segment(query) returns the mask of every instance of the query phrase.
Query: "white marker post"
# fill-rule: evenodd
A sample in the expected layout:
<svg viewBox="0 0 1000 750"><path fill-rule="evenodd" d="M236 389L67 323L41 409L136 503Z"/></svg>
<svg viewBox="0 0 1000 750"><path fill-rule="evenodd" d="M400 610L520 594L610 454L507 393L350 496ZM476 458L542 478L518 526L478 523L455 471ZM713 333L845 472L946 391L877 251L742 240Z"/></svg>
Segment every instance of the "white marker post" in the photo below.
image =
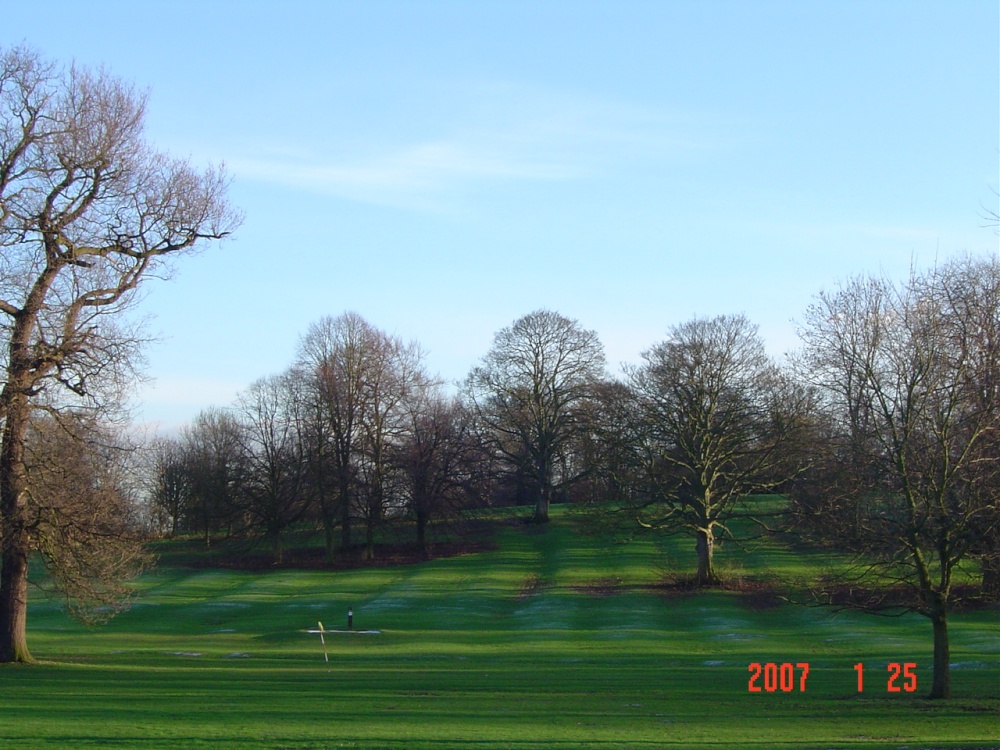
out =
<svg viewBox="0 0 1000 750"><path fill-rule="evenodd" d="M314 634L319 634L323 647L324 655L324 659L327 664L329 663L327 648L326 649L324 634L326 632L322 623L323 622L318 622L318 630L311 630L307 632Z"/></svg>
<svg viewBox="0 0 1000 750"><path fill-rule="evenodd" d="M325 634L339 634L362 635L377 635L381 634L381 630L376 629L359 631L353 630L326 630L321 622L318 622L318 629L314 629L303 631L309 634L319 634L324 653L324 659L327 664L329 663L327 648L325 642Z"/></svg>

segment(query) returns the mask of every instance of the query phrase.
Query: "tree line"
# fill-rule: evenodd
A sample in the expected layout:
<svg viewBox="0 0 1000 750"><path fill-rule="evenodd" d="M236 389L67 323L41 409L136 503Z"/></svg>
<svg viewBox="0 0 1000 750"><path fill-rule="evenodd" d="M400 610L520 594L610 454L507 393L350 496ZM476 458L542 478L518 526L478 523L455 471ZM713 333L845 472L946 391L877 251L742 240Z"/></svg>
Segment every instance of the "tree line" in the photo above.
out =
<svg viewBox="0 0 1000 750"><path fill-rule="evenodd" d="M781 492L791 505L776 527L859 558L849 574L853 599L833 584L816 594L828 603L865 608L904 607L928 616L935 630L935 694L947 695L947 619L955 599L970 592L962 582L977 568L976 596L997 597L1000 530L1000 262L995 258L961 257L899 282L861 275L817 296L798 325L802 347L783 364L769 356L756 326L741 314L698 318L676 325L619 378L609 376L597 334L552 310L533 311L495 334L493 345L451 398L422 367L420 348L379 331L353 312L319 321L301 338L297 360L285 373L253 383L230 410L205 410L179 438L159 444L154 501L164 527L211 537L227 528L268 537L276 562L282 558L282 535L298 524L317 524L325 533L327 556L357 547L371 558L376 530L388 524L413 525L419 545L428 550L427 525L463 509L508 504L530 504L533 522L545 523L551 502L579 502L640 527L690 535L694 542L694 585L718 585L713 549L738 519L755 517L748 496Z"/></svg>
<svg viewBox="0 0 1000 750"><path fill-rule="evenodd" d="M419 347L379 330L353 312L315 322L299 343L297 361L285 372L256 381L227 409L211 408L202 412L175 438L158 441L153 450L153 507L157 524L166 531L199 534L209 546L215 534L252 533L268 540L275 562L283 560L285 534L309 524L323 531L326 560L333 561L338 550L352 552L360 547L365 558L372 559L377 531L386 524L404 517L413 519L417 545L430 552L429 524L460 509L484 504L490 461L467 409L425 372Z"/></svg>
<svg viewBox="0 0 1000 750"><path fill-rule="evenodd" d="M423 510L424 483L448 480L450 508L517 503L533 505L533 520L545 522L552 500L615 503L629 508L643 526L681 526L700 542L698 583L716 583L709 550L742 497L786 489L803 517L835 515L845 523L844 544L858 543L865 527L826 506L848 490L833 480L838 471L871 489L908 484L918 470L930 482L931 470L898 453L907 447L924 461L948 459L938 485L974 470L989 484L995 433L997 262L964 257L896 286L888 280L860 277L818 297L800 328L804 347L783 367L769 357L756 327L742 314L696 319L675 326L619 379L609 377L598 335L556 312L539 309L497 333L492 347L452 397L423 369L420 347L379 331L354 312L318 321L300 341L297 361L284 373L255 382L229 409L206 409L177 438L158 443L155 501L161 527L207 535L232 527L234 516L257 517L263 529L282 525L257 507L285 508L286 528L305 516L313 497L314 518L327 532L327 546L349 547L358 523L368 530L388 517L434 517L436 509ZM919 451L904 441L922 439ZM924 422L896 424L902 418Z"/></svg>

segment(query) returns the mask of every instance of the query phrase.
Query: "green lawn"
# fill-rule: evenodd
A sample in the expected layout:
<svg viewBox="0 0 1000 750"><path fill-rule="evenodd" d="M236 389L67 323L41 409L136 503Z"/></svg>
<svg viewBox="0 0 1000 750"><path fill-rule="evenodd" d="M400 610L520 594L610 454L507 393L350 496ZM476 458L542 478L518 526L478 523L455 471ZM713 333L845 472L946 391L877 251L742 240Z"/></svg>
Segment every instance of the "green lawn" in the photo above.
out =
<svg viewBox="0 0 1000 750"><path fill-rule="evenodd" d="M666 549L645 540L622 546L576 534L572 517L558 512L549 528L508 526L496 551L408 566L339 572L276 571L267 573L161 568L140 580L142 595L135 607L106 626L91 630L66 618L58 604L39 597L29 610L29 646L42 665L0 668L1 747L268 748L680 748L956 748L1000 746L1000 629L997 610L956 615L952 622L953 700L923 699L930 683L931 629L919 616L892 619L788 606L754 609L737 592L667 595L653 587L664 573L657 558L691 564L688 540L676 537ZM822 561L775 547L747 554L727 544L719 563L736 574L801 573ZM804 694L796 670L794 691L748 692L749 663L809 663ZM886 691L889 662L917 662L918 693ZM322 620L327 628L344 627L348 606L354 609L354 627L381 633L329 635L327 665L318 637L303 632ZM859 695L854 664L865 664L865 691Z"/></svg>

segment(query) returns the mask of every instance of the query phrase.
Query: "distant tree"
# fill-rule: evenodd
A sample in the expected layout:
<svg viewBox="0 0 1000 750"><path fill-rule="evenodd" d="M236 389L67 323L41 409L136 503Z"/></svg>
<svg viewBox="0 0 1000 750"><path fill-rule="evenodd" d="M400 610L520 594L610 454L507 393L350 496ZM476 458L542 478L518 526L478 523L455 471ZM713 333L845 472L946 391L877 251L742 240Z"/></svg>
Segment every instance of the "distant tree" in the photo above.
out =
<svg viewBox="0 0 1000 750"><path fill-rule="evenodd" d="M207 548L211 546L213 535L223 531L231 532L239 514L239 497L246 470L242 428L232 411L215 407L202 410L180 433L188 487L185 514L187 527L200 533Z"/></svg>
<svg viewBox="0 0 1000 750"><path fill-rule="evenodd" d="M832 293L821 293L807 312L801 329L803 373L824 391L824 416L831 428L827 447L828 465L843 461L853 472L820 473L813 503L807 505L819 537L841 541L862 553L849 579L853 588L870 592L864 599L845 603L871 609L895 604L929 617L934 631L934 674L930 697L945 698L950 695L948 615L954 601L956 575L965 559L989 549L1000 520L1000 464L997 451L1000 405L1000 260L964 258L912 277L904 285L877 278L854 278ZM836 520L847 512L852 522L849 530ZM899 588L912 592L900 600ZM829 601L838 601L836 591L830 591Z"/></svg>
<svg viewBox="0 0 1000 750"><path fill-rule="evenodd" d="M365 407L362 416L362 437L359 464L363 500L359 506L365 525L365 549L367 559L374 559L374 542L376 529L382 525L392 500L392 493L387 486L391 476L390 447L403 439L408 426L407 403L430 384L421 364L423 354L418 345L379 332L377 343L373 348L371 362L374 366L369 370L364 381Z"/></svg>
<svg viewBox="0 0 1000 750"><path fill-rule="evenodd" d="M740 502L748 495L765 492L785 482L799 470L798 447L808 427L809 395L781 372L769 358L755 326L740 314L707 319L697 318L672 328L667 339L643 353L644 364L631 370L629 379L636 405L618 407L628 437L624 447L632 453L633 476L640 482L630 495L629 506L642 526L673 532L681 531L695 537L698 564L695 582L702 586L721 582L713 563L717 536L730 534L729 521L747 515Z"/></svg>
<svg viewBox="0 0 1000 750"><path fill-rule="evenodd" d="M586 476L574 489L574 500L592 504L590 516L607 531L611 531L609 524L617 527L627 538L637 530L634 515L620 511L633 505L632 500L640 486L641 462L636 460L641 420L638 415L638 400L629 385L616 379L609 379L596 384L592 396L585 405L581 420L586 427L576 436L572 450L574 460Z"/></svg>
<svg viewBox="0 0 1000 750"><path fill-rule="evenodd" d="M270 544L274 563L282 563L284 558L283 534L304 516L309 507L307 495L308 477L306 424L303 418L304 405L297 381L290 373L257 380L238 398L238 413L242 428L240 434L243 451L244 470L240 482L240 504L250 528L262 530Z"/></svg>
<svg viewBox="0 0 1000 750"><path fill-rule="evenodd" d="M144 277L165 271L161 261L229 233L239 222L225 201L227 179L220 170L197 173L186 163L172 160L152 150L143 139L144 97L110 74L72 67L65 71L26 48L0 51L0 329L3 383L0 389L0 529L3 537L0 570L0 662L31 661L26 639L28 561L37 538L28 506L31 490L25 452L30 426L38 410L84 409L92 412L121 403L142 340L123 317Z"/></svg>
<svg viewBox="0 0 1000 750"><path fill-rule="evenodd" d="M334 530L339 526L342 550L351 549L353 519L360 518L365 522L367 555L372 556L375 526L381 521L386 499L385 484L387 468L385 445L396 429L407 394L425 378L419 363L422 356L416 344L408 344L377 329L357 314L349 312L335 318L327 316L311 326L300 343L296 368L305 385L312 430L310 445L317 498L326 534L328 560L333 558Z"/></svg>
<svg viewBox="0 0 1000 750"><path fill-rule="evenodd" d="M183 527L191 490L191 477L185 459L181 442L175 438L158 438L149 447L148 486L153 528L160 533L165 532L171 537L175 536Z"/></svg>
<svg viewBox="0 0 1000 750"><path fill-rule="evenodd" d="M300 361L289 372L289 376L298 381L297 388L300 394L304 442L304 461L306 466L311 508L309 517L318 522L325 534L324 549L326 563L334 562L337 546L336 532L342 519L341 508L350 506L339 502L344 493L349 493L354 484L353 473L350 463L342 464L335 439L337 424L328 411L330 406L325 400L316 371Z"/></svg>
<svg viewBox="0 0 1000 750"><path fill-rule="evenodd" d="M624 539L632 538L642 527L636 523L636 508L646 496L648 461L648 454L644 436L646 428L637 395L628 383L615 379L609 379L599 384L590 403L587 418L588 429L582 436L582 445L578 448L589 468L588 484L591 492L583 500L591 504L584 517L593 522L595 532L612 533Z"/></svg>
<svg viewBox="0 0 1000 750"><path fill-rule="evenodd" d="M425 553L430 554L430 539L428 532L430 524L452 516L460 510L480 503L486 491L489 458L473 429L472 416L459 401L446 399L435 389L423 389L409 400L406 425L399 440L393 442L391 461L401 478L400 483L407 507L415 522L417 543Z"/></svg>
<svg viewBox="0 0 1000 750"><path fill-rule="evenodd" d="M561 459L582 427L582 408L604 375L605 361L603 347L595 332L583 329L578 322L549 310L538 310L522 317L496 334L492 347L479 366L474 368L466 381L465 392L476 417L486 426L493 448L525 486L535 507L535 522L548 522L550 503L558 493L580 479L580 474L561 472Z"/></svg>

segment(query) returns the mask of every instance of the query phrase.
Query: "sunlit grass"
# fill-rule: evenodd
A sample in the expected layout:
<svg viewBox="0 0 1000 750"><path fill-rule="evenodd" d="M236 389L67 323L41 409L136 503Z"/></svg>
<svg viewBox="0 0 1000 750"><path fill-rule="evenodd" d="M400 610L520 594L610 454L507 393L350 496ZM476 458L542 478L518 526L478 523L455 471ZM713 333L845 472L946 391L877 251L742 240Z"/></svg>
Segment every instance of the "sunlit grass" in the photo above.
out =
<svg viewBox="0 0 1000 750"><path fill-rule="evenodd" d="M643 538L625 546L578 534L572 517L559 511L549 528L512 524L503 528L495 551L398 567L326 572L276 570L268 573L162 568L141 579L138 605L103 628L91 629L67 619L56 602L34 600L29 617L29 643L42 666L1 668L3 747L270 748L478 748L759 747L812 748L995 747L1000 696L1000 631L995 610L958 615L952 620L953 700L931 702L921 697L930 683L931 627L921 617L881 618L785 605L755 610L739 592L670 593L657 586L665 572L662 561L691 561L690 540ZM773 538L749 553L728 544L720 553L721 568L744 576L802 574L825 564L821 557L791 550ZM748 663L810 663L806 692L748 693ZM916 661L920 688L917 694L886 692L887 663ZM353 608L355 628L381 633L327 635L327 663L318 637L305 632L321 620L328 629L345 627L347 608ZM865 663L866 692L858 694L854 664Z"/></svg>

